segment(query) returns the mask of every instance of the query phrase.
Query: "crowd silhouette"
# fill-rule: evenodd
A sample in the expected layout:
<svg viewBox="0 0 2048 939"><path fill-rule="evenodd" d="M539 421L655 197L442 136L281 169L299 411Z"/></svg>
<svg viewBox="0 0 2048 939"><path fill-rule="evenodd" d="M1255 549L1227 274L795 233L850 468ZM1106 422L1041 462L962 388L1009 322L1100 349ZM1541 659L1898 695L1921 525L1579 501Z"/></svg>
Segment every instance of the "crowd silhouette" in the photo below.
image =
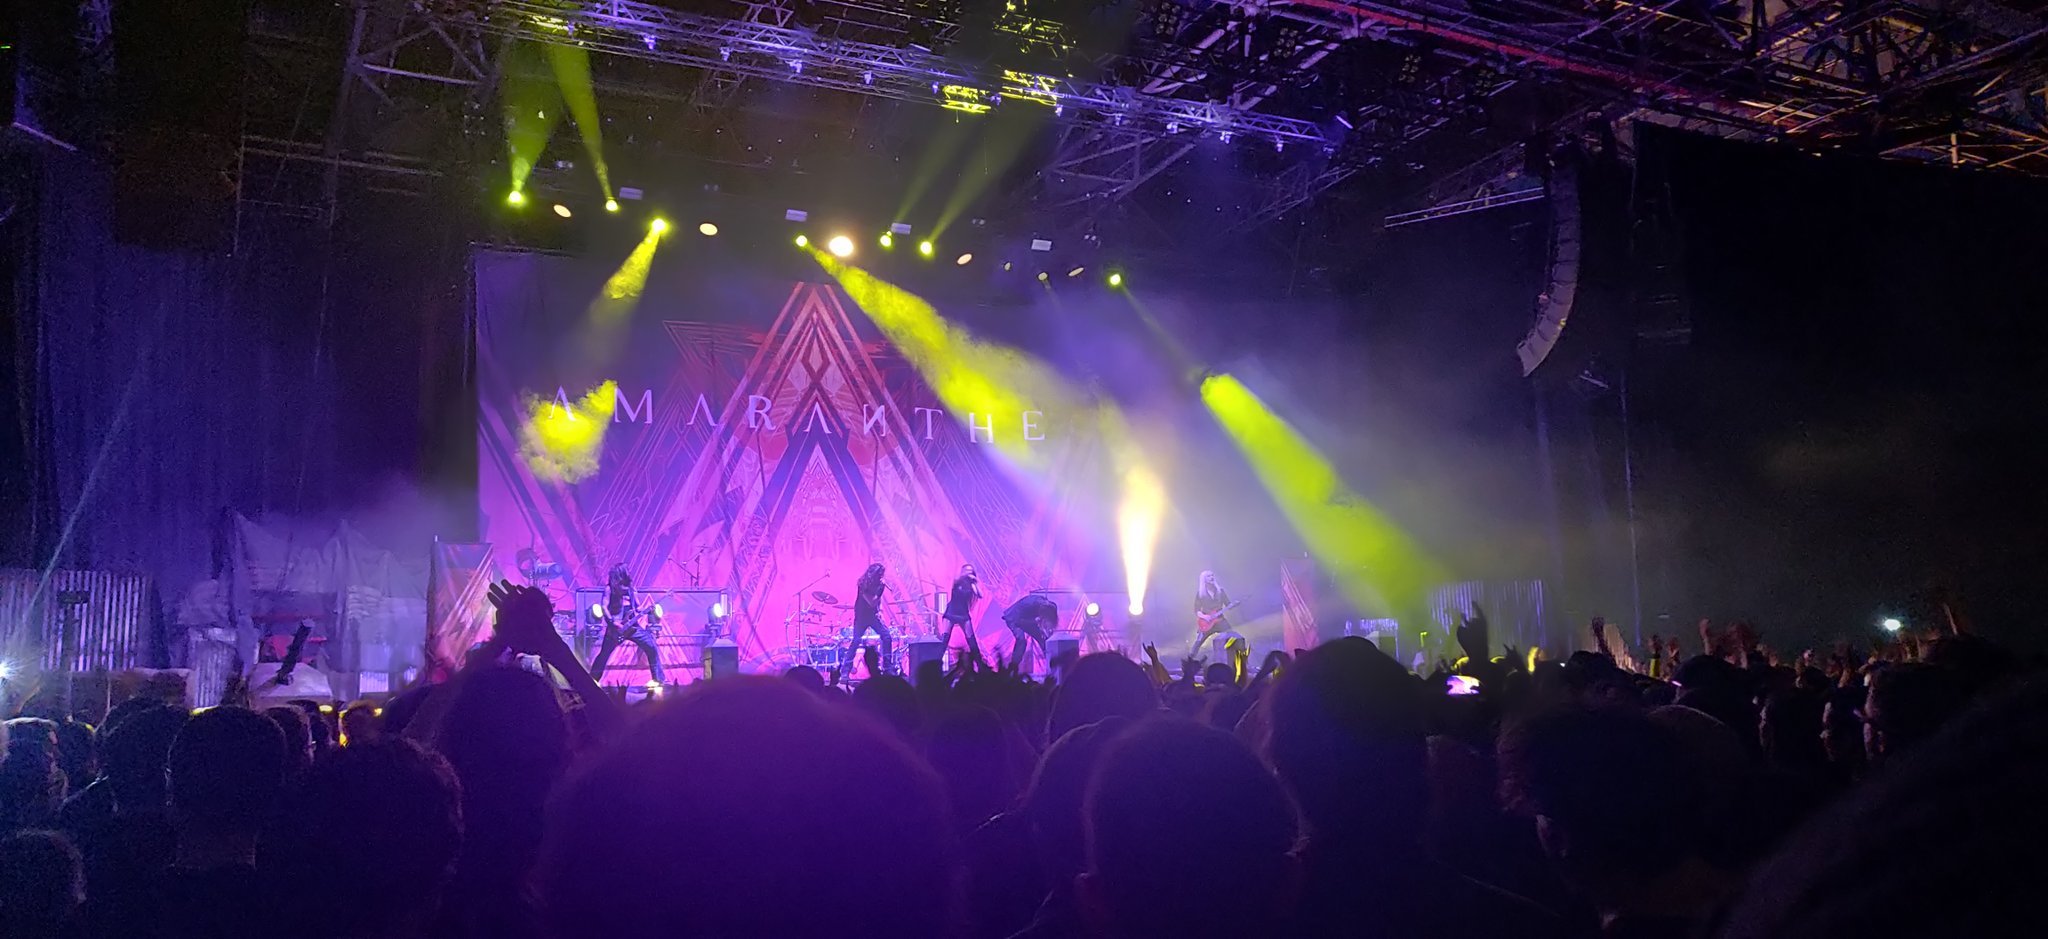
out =
<svg viewBox="0 0 2048 939"><path fill-rule="evenodd" d="M1982 936L2026 927L2048 813L2038 795L2048 770L2048 692L2032 664L1957 627L1790 657L1771 652L1748 625L1630 649L1596 620L1585 649L1560 662L1495 648L1477 610L1456 631L1464 656L1419 676L1362 638L1252 660L1240 639L1215 663L1101 653L1055 662L1051 681L978 659L854 683L807 668L700 683L628 708L598 686L555 632L545 595L508 584L493 589L498 629L449 682L406 689L381 705L183 708L141 696L114 706L95 727L32 700L5 728L0 777L0 935L31 937L867 937L1405 937Z"/></svg>

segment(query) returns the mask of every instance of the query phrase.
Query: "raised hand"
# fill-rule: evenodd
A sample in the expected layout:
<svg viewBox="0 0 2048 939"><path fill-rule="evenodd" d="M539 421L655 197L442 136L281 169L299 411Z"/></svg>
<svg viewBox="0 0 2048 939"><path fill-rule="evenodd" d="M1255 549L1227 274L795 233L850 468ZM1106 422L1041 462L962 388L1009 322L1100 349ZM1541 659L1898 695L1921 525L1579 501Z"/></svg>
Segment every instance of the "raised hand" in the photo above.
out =
<svg viewBox="0 0 2048 939"><path fill-rule="evenodd" d="M564 643L553 627L553 603L544 592L534 588L515 585L508 581L500 581L489 588L488 599L496 610L495 627L496 638L515 652L546 656Z"/></svg>
<svg viewBox="0 0 2048 939"><path fill-rule="evenodd" d="M1457 642L1468 658L1475 662L1483 662L1489 660L1490 638L1490 626L1482 608L1475 602L1469 615L1461 615L1455 632Z"/></svg>

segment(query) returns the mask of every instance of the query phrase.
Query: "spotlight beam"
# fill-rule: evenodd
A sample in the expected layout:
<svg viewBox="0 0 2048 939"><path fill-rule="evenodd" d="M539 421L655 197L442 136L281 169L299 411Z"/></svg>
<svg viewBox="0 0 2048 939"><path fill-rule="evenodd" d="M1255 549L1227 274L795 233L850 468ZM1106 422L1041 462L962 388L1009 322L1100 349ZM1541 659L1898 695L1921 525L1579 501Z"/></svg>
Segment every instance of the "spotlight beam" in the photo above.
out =
<svg viewBox="0 0 2048 939"><path fill-rule="evenodd" d="M1425 591L1442 580L1441 568L1386 516L1345 485L1327 458L1234 376L1214 375L1201 382L1201 397L1315 557L1350 602L1362 610L1408 612L1418 607Z"/></svg>
<svg viewBox="0 0 2048 939"><path fill-rule="evenodd" d="M604 157L601 128L590 65L589 50L581 46L556 44L548 44L547 57L555 76L560 93L575 123L602 190L608 199L614 195Z"/></svg>

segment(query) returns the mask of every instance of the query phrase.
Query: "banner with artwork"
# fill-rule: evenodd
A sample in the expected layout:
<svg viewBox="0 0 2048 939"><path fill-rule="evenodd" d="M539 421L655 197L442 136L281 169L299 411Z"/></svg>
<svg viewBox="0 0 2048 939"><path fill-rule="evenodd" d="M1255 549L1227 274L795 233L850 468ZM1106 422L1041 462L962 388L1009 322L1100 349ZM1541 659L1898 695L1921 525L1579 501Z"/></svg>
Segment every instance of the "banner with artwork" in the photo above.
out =
<svg viewBox="0 0 2048 939"><path fill-rule="evenodd" d="M752 281L699 266L655 272L630 304L612 295L607 271L582 260L483 251L475 261L480 530L505 568L526 571L563 606L583 606L613 565L623 565L649 599L687 590L722 590L732 598L726 624L749 671L785 666L796 649L849 625L855 580L871 562L885 565L889 586L884 615L900 637L934 629L943 592L964 563L976 565L990 600L977 613L984 642L1006 635L997 616L1003 603L1029 590L1117 584L1115 534L1085 521L1105 517L1099 494L1107 471L1099 438L1080 417L1024 406L954 414L829 279ZM1011 446L1029 448L1033 469L1025 473L998 454ZM669 631L700 632L705 623L669 623Z"/></svg>

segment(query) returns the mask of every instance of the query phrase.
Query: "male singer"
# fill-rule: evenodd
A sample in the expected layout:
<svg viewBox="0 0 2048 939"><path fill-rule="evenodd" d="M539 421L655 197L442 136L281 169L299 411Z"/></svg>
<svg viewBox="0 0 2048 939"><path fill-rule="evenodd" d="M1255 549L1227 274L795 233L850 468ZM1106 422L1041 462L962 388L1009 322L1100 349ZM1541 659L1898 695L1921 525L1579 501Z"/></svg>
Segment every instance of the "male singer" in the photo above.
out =
<svg viewBox="0 0 2048 939"><path fill-rule="evenodd" d="M965 635L966 649L964 655L979 659L981 655L976 634L972 624L972 608L983 596L978 585L978 577L973 565L963 565L959 575L953 583L942 617L947 626L941 638L942 643L949 645L953 631L957 628Z"/></svg>

